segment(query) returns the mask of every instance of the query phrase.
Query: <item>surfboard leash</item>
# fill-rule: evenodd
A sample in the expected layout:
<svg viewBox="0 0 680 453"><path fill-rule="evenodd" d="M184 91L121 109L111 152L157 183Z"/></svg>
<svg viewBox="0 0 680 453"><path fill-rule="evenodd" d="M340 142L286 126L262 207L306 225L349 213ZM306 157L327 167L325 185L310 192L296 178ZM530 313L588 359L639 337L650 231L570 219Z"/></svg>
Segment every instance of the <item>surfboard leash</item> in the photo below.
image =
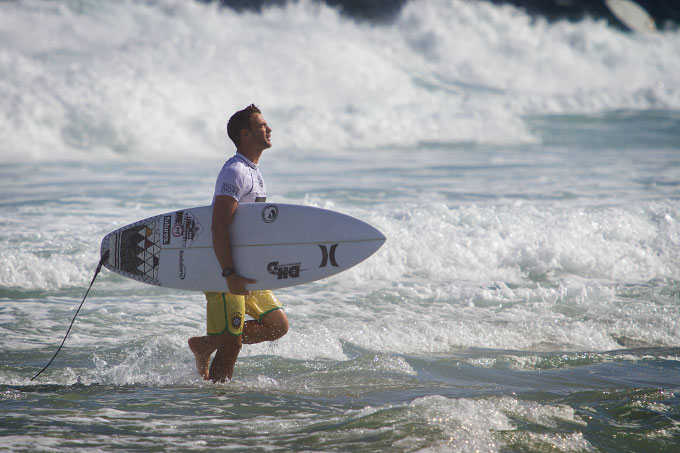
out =
<svg viewBox="0 0 680 453"><path fill-rule="evenodd" d="M34 376L31 378L31 382L38 377L42 373L47 369L54 360L62 348L68 336L76 318L86 299L88 294L101 270L104 263L108 260L109 256L109 250L107 250L102 256L99 262L91 282L72 320L64 338L61 344L57 350L54 355L44 368Z"/></svg>

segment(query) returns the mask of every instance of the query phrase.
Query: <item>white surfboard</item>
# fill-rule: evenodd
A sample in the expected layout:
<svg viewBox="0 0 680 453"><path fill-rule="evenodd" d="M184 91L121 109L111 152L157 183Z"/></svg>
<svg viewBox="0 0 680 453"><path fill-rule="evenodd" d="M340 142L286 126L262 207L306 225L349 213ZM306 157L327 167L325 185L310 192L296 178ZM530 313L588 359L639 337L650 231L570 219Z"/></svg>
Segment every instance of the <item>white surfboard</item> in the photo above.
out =
<svg viewBox="0 0 680 453"><path fill-rule="evenodd" d="M656 26L654 21L644 8L630 0L605 0L605 4L616 17L624 24L634 31L642 33L647 32L652 32L656 31Z"/></svg>
<svg viewBox="0 0 680 453"><path fill-rule="evenodd" d="M333 211L307 206L272 203L240 203L229 231L236 272L241 276L257 280L257 283L247 285L248 290L274 289L298 285L328 277L348 269L369 257L382 246L386 239L377 229L358 219ZM101 256L109 251L109 258L104 264L109 270L141 282L164 287L189 290L214 291L229 291L213 250L211 229L212 205L175 211L144 219L116 230L105 236L101 244Z"/></svg>

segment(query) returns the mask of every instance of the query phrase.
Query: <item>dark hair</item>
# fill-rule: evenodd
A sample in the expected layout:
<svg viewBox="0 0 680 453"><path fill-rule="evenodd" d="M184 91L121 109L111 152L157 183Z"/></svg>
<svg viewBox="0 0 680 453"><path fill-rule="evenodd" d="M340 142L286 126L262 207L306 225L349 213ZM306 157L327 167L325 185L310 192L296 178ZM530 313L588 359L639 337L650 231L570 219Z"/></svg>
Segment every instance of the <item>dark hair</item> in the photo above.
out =
<svg viewBox="0 0 680 453"><path fill-rule="evenodd" d="M227 126L227 133L238 149L240 142L240 133L242 129L251 129L251 115L262 112L253 103L247 107L233 114L229 120Z"/></svg>

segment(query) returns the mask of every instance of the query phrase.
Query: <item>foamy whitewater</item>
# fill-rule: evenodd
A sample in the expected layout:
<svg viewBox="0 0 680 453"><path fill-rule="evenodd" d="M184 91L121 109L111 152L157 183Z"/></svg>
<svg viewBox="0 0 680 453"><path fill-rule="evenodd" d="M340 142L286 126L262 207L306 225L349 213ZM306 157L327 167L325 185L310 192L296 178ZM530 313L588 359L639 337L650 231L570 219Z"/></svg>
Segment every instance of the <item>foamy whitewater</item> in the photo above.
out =
<svg viewBox="0 0 680 453"><path fill-rule="evenodd" d="M0 2L0 409L0 443L7 451L253 450L364 451L673 451L680 437L680 32L670 26L653 35L625 32L597 19L551 22L512 6L460 0L410 0L390 20L375 22L354 18L324 4L304 0L240 12L213 4L184 1L38 1ZM58 358L38 379L30 380L53 356L92 278L104 234L144 217L210 203L216 174L233 151L224 126L231 112L256 102L272 128L274 145L260 160L270 200L331 208L371 223L389 238L383 248L361 265L327 280L277 291L292 325L289 334L275 343L243 347L232 383L214 384L200 380L185 340L206 330L203 294L147 286L104 270L97 279Z"/></svg>

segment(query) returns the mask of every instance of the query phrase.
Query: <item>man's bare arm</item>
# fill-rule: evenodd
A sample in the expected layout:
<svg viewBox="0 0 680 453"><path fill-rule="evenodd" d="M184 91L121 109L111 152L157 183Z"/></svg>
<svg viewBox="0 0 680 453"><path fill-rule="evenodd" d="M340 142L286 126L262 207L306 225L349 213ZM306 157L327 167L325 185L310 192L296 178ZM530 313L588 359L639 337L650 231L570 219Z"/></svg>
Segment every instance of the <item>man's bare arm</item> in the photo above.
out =
<svg viewBox="0 0 680 453"><path fill-rule="evenodd" d="M229 234L229 228L234 218L238 204L234 198L224 195L216 197L213 205L212 222L211 227L214 252L222 269L227 268L234 268L231 250L231 244ZM246 295L250 292L244 287L248 283L255 283L255 280L245 278L234 273L226 278L230 294Z"/></svg>

